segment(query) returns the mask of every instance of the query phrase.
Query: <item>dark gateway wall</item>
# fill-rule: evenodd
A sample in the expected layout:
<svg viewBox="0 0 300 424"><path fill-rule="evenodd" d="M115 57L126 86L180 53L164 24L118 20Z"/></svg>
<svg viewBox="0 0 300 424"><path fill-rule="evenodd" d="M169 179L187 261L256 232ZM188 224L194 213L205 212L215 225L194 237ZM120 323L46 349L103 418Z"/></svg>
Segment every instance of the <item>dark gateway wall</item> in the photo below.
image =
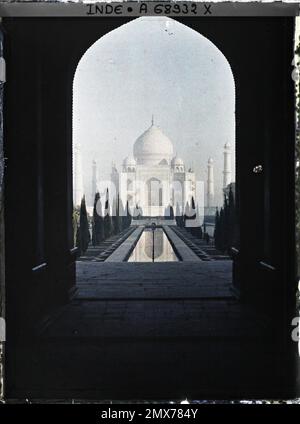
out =
<svg viewBox="0 0 300 424"><path fill-rule="evenodd" d="M108 19L62 18L3 18L8 79L5 94L5 155L8 159L5 180L6 284L7 341L6 374L7 395L12 397L26 392L26 384L15 371L22 362L22 347L30 348L34 328L57 306L66 303L75 286L75 252L73 248L72 221L72 86L75 69L82 55L98 38L131 19L112 17ZM181 22L205 36L221 50L231 64L236 86L236 171L240 242L232 250L234 257L233 286L241 301L263 310L278 324L278 350L284 375L280 387L274 388L266 381L261 383L261 395L268 397L272 395L291 396L295 393L295 367L296 356L290 338L290 322L294 314L296 289L294 239L294 85L291 75L292 71L294 18L277 17L268 18L176 18ZM261 164L264 172L254 173L253 168ZM224 398L229 393L217 394ZM166 397L171 397L173 393L166 393ZM243 393L244 398L252 394Z"/></svg>

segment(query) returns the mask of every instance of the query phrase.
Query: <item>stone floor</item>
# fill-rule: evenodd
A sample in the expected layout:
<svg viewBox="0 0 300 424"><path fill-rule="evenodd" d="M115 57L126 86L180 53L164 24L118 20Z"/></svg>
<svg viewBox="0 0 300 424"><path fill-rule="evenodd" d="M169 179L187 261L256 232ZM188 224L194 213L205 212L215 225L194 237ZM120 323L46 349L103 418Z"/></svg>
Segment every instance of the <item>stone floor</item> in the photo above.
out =
<svg viewBox="0 0 300 424"><path fill-rule="evenodd" d="M231 265L227 260L222 263L218 262L214 268L211 263L182 263L120 263L116 264L102 263L92 263L90 267L86 262L77 262L78 290L74 299L44 333L44 337L87 338L121 338L136 337L140 338L151 337L159 338L172 337L221 337L225 334L231 333L238 337L245 335L249 338L252 328L257 335L258 318L246 310L233 297L230 288ZM243 326L239 323L243 319Z"/></svg>
<svg viewBox="0 0 300 424"><path fill-rule="evenodd" d="M172 338L223 338L240 339L258 338L264 335L269 323L256 313L233 297L231 289L231 263L227 261L219 262L169 263L95 263L77 262L78 287L76 295L70 304L63 308L57 317L43 333L44 338L86 339L111 338L144 338L153 337L157 339Z"/></svg>
<svg viewBox="0 0 300 424"><path fill-rule="evenodd" d="M267 385L275 388L284 383L284 373L281 368L281 358L277 351L272 326L268 319L235 299L230 291L231 275L231 261L211 261L192 264L183 262L146 264L126 263L115 264L78 262L77 266L78 290L73 300L55 314L41 333L33 356L32 350L28 350L28 366L20 372L27 372L32 385L28 396L35 397L47 396L103 399L192 398L227 398L248 396L263 396Z"/></svg>
<svg viewBox="0 0 300 424"><path fill-rule="evenodd" d="M266 317L235 299L230 289L231 279L231 261L201 261L193 264L181 262L171 263L110 263L77 262L78 291L71 302L56 312L42 329L38 338L22 349L22 367L16 371L22 381L28 381L28 387L19 387L20 393L31 398L131 399L148 399L189 398L193 399L258 397L275 396L286 381L287 370L282 368L282 357L276 341L276 330Z"/></svg>
<svg viewBox="0 0 300 424"><path fill-rule="evenodd" d="M202 262L140 263L130 263L126 262L114 263L77 262L77 284L78 290L76 296L77 299L132 299L140 298L144 299L179 298L232 298L231 283L231 271L232 265L231 261L213 261L211 262Z"/></svg>

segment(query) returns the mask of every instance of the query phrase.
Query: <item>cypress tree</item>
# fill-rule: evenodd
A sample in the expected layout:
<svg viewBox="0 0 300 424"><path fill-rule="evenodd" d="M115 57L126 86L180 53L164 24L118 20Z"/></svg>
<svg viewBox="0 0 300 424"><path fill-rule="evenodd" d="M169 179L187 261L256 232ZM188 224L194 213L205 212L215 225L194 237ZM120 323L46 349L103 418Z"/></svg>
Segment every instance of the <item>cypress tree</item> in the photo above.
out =
<svg viewBox="0 0 300 424"><path fill-rule="evenodd" d="M237 217L235 201L233 191L230 185L228 196L224 195L224 204L219 213L218 210L216 211L215 228L214 236L215 240L215 245L217 249L223 252L229 252L230 248L236 243L237 239Z"/></svg>
<svg viewBox="0 0 300 424"><path fill-rule="evenodd" d="M104 238L103 218L102 215L102 207L100 198L100 194L97 192L95 195L93 212L92 229L92 242L94 246L99 245Z"/></svg>
<svg viewBox="0 0 300 424"><path fill-rule="evenodd" d="M189 210L190 214L189 221L190 219L190 225L194 224L192 225L194 226L189 227L189 231L194 235L196 235L197 231L195 226L196 222L195 223L196 217L196 208L194 198L192 195L191 201L190 212ZM191 221L192 220L195 222L191 223Z"/></svg>
<svg viewBox="0 0 300 424"><path fill-rule="evenodd" d="M76 230L76 234L75 245L78 249L78 254L77 252L78 257L80 257L82 252L81 253L80 240L80 227L78 223Z"/></svg>
<svg viewBox="0 0 300 424"><path fill-rule="evenodd" d="M177 226L179 226L180 228L181 215L179 206L178 201L176 205L175 216L176 214L175 218Z"/></svg>
<svg viewBox="0 0 300 424"><path fill-rule="evenodd" d="M130 211L129 204L128 200L126 201L125 212L123 218L123 228L126 229L131 225L131 219L132 219Z"/></svg>
<svg viewBox="0 0 300 424"><path fill-rule="evenodd" d="M104 217L104 235L105 239L106 239L111 236L112 232L112 225L110 213L109 194L108 188L107 187L106 194L105 206Z"/></svg>
<svg viewBox="0 0 300 424"><path fill-rule="evenodd" d="M214 235L214 239L215 247L218 249L220 249L220 215L218 209L216 210L215 219L215 224Z"/></svg>
<svg viewBox="0 0 300 424"><path fill-rule="evenodd" d="M236 240L236 213L235 202L233 193L231 185L230 186L228 198L228 220L229 234L228 245L228 249L234 245Z"/></svg>
<svg viewBox="0 0 300 424"><path fill-rule="evenodd" d="M114 198L112 208L112 230L113 234L117 234L120 232L119 219L119 213L118 196L116 200L116 198Z"/></svg>
<svg viewBox="0 0 300 424"><path fill-rule="evenodd" d="M200 219L199 206L197 203L196 210L196 218L198 225L199 226L195 228L195 234L198 238L202 239L203 237L203 233L201 224Z"/></svg>
<svg viewBox="0 0 300 424"><path fill-rule="evenodd" d="M199 208L197 204L197 207L195 209L195 219L194 217L195 222L195 226L191 228L191 231L194 236L202 240L203 234L202 228L200 223Z"/></svg>
<svg viewBox="0 0 300 424"><path fill-rule="evenodd" d="M138 205L137 203L133 211L133 215L134 219L138 219L137 220L141 219L141 209Z"/></svg>
<svg viewBox="0 0 300 424"><path fill-rule="evenodd" d="M195 203L193 195L191 200L191 204L190 215L191 213L190 219L195 219L196 217L196 208Z"/></svg>
<svg viewBox="0 0 300 424"><path fill-rule="evenodd" d="M222 253L225 249L225 230L224 209L222 208L220 209L219 226L219 244L218 249L222 251Z"/></svg>
<svg viewBox="0 0 300 424"><path fill-rule="evenodd" d="M174 210L172 204L170 207L170 220L174 220Z"/></svg>
<svg viewBox="0 0 300 424"><path fill-rule="evenodd" d="M87 210L86 209L85 197L84 195L81 202L80 211L80 216L78 234L77 241L80 255L84 253L87 249L91 238L90 235L89 225L88 218Z"/></svg>
<svg viewBox="0 0 300 424"><path fill-rule="evenodd" d="M78 207L74 207L73 212L72 220L73 230L73 240L74 246L78 246L77 239L78 241L78 235L77 235L79 227L80 209L80 207L76 206Z"/></svg>
<svg viewBox="0 0 300 424"><path fill-rule="evenodd" d="M118 209L119 213L119 225L120 231L122 231L126 228L125 225L125 221L126 215L125 217L125 212L122 200L118 195L119 207Z"/></svg>
<svg viewBox="0 0 300 424"><path fill-rule="evenodd" d="M169 205L165 207L164 214L164 218L165 220L169 219Z"/></svg>
<svg viewBox="0 0 300 424"><path fill-rule="evenodd" d="M224 201L224 218L223 216L224 222L224 246L223 250L227 252L230 244L230 233L229 210L229 205L227 196L225 196Z"/></svg>
<svg viewBox="0 0 300 424"><path fill-rule="evenodd" d="M202 228L200 225L198 228L198 238L202 239L203 237L203 233Z"/></svg>
<svg viewBox="0 0 300 424"><path fill-rule="evenodd" d="M164 217L166 220L170 220L174 219L174 212L173 208L170 203L165 209Z"/></svg>
<svg viewBox="0 0 300 424"><path fill-rule="evenodd" d="M182 212L180 219L180 227L182 227L183 228L185 224L185 218L183 213Z"/></svg>
<svg viewBox="0 0 300 424"><path fill-rule="evenodd" d="M139 206L139 210L140 218L144 217L143 216L143 210L141 206Z"/></svg>
<svg viewBox="0 0 300 424"><path fill-rule="evenodd" d="M96 224L97 220L96 216L97 214L96 209L96 205L98 198L98 196L96 196L100 193L96 193L94 199L93 213L92 222L92 245L95 246L99 244L97 239L96 230Z"/></svg>
<svg viewBox="0 0 300 424"><path fill-rule="evenodd" d="M186 224L186 220L189 219L190 213L190 208L189 203L187 200L185 207L185 211L183 217L183 225L185 228Z"/></svg>
<svg viewBox="0 0 300 424"><path fill-rule="evenodd" d="M132 218L130 211L129 204L128 200L127 199L126 206L126 227L124 228L129 228L131 224Z"/></svg>
<svg viewBox="0 0 300 424"><path fill-rule="evenodd" d="M117 196L117 212L116 210L117 216L117 225L118 233L122 231L122 215L120 215L121 211L121 207L119 193Z"/></svg>

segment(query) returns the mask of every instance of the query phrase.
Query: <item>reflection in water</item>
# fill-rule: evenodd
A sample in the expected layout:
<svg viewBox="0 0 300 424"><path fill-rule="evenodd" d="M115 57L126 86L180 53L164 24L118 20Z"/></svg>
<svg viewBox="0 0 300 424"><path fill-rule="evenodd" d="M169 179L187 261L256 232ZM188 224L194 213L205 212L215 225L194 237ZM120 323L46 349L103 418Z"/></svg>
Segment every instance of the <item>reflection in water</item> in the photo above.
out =
<svg viewBox="0 0 300 424"><path fill-rule="evenodd" d="M165 233L162 228L157 228L154 232L154 252L153 249L153 234L151 229L145 229L142 234L128 260L128 262L153 262L153 257L155 262L169 262L178 261L177 257Z"/></svg>

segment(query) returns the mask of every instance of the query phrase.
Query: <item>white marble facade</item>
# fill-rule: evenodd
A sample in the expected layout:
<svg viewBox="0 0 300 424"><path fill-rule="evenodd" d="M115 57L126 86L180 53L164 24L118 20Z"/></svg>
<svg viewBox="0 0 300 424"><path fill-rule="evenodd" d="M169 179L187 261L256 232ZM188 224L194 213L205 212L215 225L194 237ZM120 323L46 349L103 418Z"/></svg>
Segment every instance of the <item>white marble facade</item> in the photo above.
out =
<svg viewBox="0 0 300 424"><path fill-rule="evenodd" d="M166 209L171 204L174 208L174 213L177 203L182 211L187 201L191 202L192 196L196 202L195 195L195 174L191 169L187 170L183 160L174 154L172 142L152 120L152 124L135 142L133 148L133 155L125 158L123 162L121 172L113 167L111 178L120 194L124 206L127 200L132 208L137 206L141 209L143 216L164 216Z"/></svg>

